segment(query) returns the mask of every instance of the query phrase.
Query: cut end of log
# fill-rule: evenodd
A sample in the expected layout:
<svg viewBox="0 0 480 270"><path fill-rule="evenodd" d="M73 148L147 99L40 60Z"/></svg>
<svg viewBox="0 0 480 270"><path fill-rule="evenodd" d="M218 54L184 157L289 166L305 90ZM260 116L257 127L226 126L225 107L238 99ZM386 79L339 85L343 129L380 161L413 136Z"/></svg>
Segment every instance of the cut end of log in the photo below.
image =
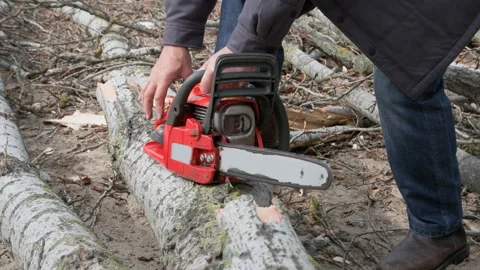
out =
<svg viewBox="0 0 480 270"><path fill-rule="evenodd" d="M255 208L256 214L259 220L263 223L278 223L282 222L282 218L280 212L276 206L272 205L268 207L261 207L255 204ZM223 209L217 209L216 211L217 217L221 216L222 214Z"/></svg>
<svg viewBox="0 0 480 270"><path fill-rule="evenodd" d="M256 206L256 211L257 215L261 222L266 223L270 223L274 222L277 223L282 222L282 218L279 211L277 207L273 205L272 205L268 207L262 207Z"/></svg>
<svg viewBox="0 0 480 270"><path fill-rule="evenodd" d="M97 86L102 94L102 95L106 101L112 102L117 101L117 98L115 89L109 80L104 84L98 83Z"/></svg>

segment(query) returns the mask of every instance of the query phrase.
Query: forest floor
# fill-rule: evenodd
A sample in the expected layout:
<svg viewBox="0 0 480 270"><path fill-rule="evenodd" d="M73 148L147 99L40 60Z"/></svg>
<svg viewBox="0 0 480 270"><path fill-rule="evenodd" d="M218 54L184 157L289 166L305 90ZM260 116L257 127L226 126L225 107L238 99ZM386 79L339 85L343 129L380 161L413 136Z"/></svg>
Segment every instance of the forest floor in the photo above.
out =
<svg viewBox="0 0 480 270"><path fill-rule="evenodd" d="M108 151L107 126L82 127L78 130L49 122L52 119L58 119L76 112L102 114L101 109L93 95L69 95L67 100L62 100L62 87L54 86L50 87L30 85L26 91L10 72L3 70L0 74L2 78L26 147L35 165L50 175L49 186L88 224L103 243L127 265L132 269L159 269L160 249L148 223L134 197L120 178L102 201L98 200L110 186L114 176ZM332 167L335 178L330 188L324 191L299 190L277 186L275 193L289 210L292 224L309 253L326 269L343 269L343 257L347 257L346 266L350 269L371 269L378 262L406 235L408 227L405 205L391 172L388 162L381 131L356 133L330 142L317 144L314 149L303 149L308 155L310 150L328 161ZM69 17L52 13L39 15L42 27L47 31L40 36L67 26L70 35L82 36L82 29L74 24ZM197 52L194 59L196 68L210 54L215 40L216 28L207 28L205 48ZM479 196L465 189L462 195L465 214L480 215ZM478 269L480 250L478 245L473 244L470 257L459 266L452 266L447 269ZM0 269L18 269L10 252L0 243ZM139 47L160 45L161 40L146 39L136 42ZM290 76L292 69L287 65L283 71L283 80ZM95 93L95 82L86 85L89 93ZM87 53L92 49L78 46L79 51ZM44 104L55 104L45 108ZM284 90L285 95L292 94ZM32 61L40 62L41 58Z"/></svg>

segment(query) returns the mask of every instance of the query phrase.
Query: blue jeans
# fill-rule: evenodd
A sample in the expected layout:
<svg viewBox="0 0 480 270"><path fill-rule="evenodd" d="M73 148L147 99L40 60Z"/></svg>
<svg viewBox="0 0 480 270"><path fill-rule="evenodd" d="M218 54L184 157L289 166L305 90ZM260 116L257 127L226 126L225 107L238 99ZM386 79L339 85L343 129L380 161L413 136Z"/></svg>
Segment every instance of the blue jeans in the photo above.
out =
<svg viewBox="0 0 480 270"><path fill-rule="evenodd" d="M437 79L420 99L415 101L406 96L388 77L377 68L374 70L374 86L389 162L398 187L407 204L410 230L428 237L437 237L447 235L461 227L462 219L461 185L456 155L456 139L452 111L449 100L445 94L443 86L443 78ZM217 38L216 51L224 47L237 23L237 19L242 9L245 0L223 0L219 29ZM284 61L282 49L276 55L280 71Z"/></svg>
<svg viewBox="0 0 480 270"><path fill-rule="evenodd" d="M393 174L396 180L397 185L407 204L410 229L422 235L434 237L448 235L460 227L462 222L462 216L461 185L458 164L456 156L456 139L451 104L444 91L443 77L439 78L429 86L425 93L416 102L409 98L383 73L375 67L374 76L374 86L386 148Z"/></svg>
<svg viewBox="0 0 480 270"><path fill-rule="evenodd" d="M221 12L219 29L217 34L217 38L215 52L223 48L227 43L237 23L237 19L242 11L245 1L246 0L223 0L221 6ZM277 60L278 66L278 71L280 74L282 69L284 60L284 54L283 47L280 47L278 51L274 54Z"/></svg>

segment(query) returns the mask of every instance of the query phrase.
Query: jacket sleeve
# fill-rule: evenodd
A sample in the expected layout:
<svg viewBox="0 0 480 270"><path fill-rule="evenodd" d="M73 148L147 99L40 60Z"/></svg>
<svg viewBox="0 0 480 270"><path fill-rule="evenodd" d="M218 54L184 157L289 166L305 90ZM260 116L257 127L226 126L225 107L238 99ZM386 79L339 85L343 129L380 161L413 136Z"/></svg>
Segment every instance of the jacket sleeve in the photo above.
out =
<svg viewBox="0 0 480 270"><path fill-rule="evenodd" d="M226 46L232 51L237 53L242 52L274 53L281 45L282 39L285 37L294 21L300 14L305 3L305 0L246 0L244 7L238 19L238 23L231 36Z"/></svg>
<svg viewBox="0 0 480 270"><path fill-rule="evenodd" d="M205 25L209 15L212 11L217 1L215 0L165 0L166 20L163 38L163 45L171 45L196 48L201 48L203 43Z"/></svg>

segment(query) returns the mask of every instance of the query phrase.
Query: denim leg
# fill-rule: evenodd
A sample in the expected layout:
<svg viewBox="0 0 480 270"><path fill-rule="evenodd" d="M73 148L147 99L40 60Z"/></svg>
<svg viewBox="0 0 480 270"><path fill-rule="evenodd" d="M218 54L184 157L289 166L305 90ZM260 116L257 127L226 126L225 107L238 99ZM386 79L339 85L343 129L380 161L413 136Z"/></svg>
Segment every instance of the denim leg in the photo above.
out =
<svg viewBox="0 0 480 270"><path fill-rule="evenodd" d="M235 28L240 14L244 6L245 0L223 0L221 4L221 11L219 29L217 35L217 40L216 42L215 53L226 45L232 33ZM275 56L277 60L279 73L281 72L283 66L284 58L284 52L283 47L279 47L281 48L276 52Z"/></svg>
<svg viewBox="0 0 480 270"><path fill-rule="evenodd" d="M406 202L410 228L414 232L431 237L437 237L447 235L453 232L461 226L462 218L461 184L456 156L456 139L451 104L444 91L443 78L437 79L417 101L412 100L396 87L390 79L376 67L374 73L374 86L387 153L392 171L400 191Z"/></svg>

